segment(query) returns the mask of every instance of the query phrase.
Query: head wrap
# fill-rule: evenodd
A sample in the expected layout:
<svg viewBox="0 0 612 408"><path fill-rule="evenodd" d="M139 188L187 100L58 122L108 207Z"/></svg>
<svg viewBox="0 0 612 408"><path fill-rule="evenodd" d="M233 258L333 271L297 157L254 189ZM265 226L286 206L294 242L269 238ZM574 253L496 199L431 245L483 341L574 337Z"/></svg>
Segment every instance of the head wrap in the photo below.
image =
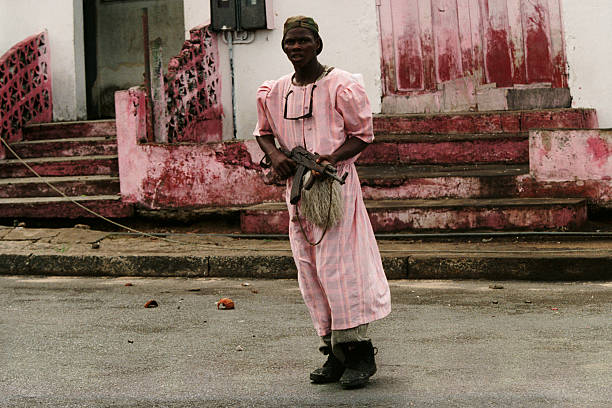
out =
<svg viewBox="0 0 612 408"><path fill-rule="evenodd" d="M318 35L319 29L318 25L313 18L299 15L297 16L290 17L284 22L283 34L283 38L288 31L294 28L301 27L306 28L310 30L314 33Z"/></svg>
<svg viewBox="0 0 612 408"><path fill-rule="evenodd" d="M305 28L309 30L314 34L315 40L319 40L321 44L321 47L318 49L317 54L321 54L322 48L322 41L319 35L319 29L318 25L313 18L305 16L299 15L297 16L289 17L284 23L282 45L284 42L284 38L288 31L295 28Z"/></svg>

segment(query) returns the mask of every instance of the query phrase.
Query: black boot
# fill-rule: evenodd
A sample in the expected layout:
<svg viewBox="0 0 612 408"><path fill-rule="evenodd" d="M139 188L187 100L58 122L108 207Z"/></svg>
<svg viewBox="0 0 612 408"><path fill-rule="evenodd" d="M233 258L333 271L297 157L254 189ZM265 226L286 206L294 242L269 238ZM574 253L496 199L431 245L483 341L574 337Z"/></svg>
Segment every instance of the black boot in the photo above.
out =
<svg viewBox="0 0 612 408"><path fill-rule="evenodd" d="M345 370L344 365L336 357L331 350L327 350L323 352L328 355L328 359L321 368L318 368L311 372L310 375L311 382L317 384L322 384L326 383L335 382L339 380Z"/></svg>
<svg viewBox="0 0 612 408"><path fill-rule="evenodd" d="M375 357L375 350L370 341L364 341L360 342L354 342L342 344L345 357L345 370L339 381L343 389L359 388L365 386L371 376L375 374L376 370Z"/></svg>

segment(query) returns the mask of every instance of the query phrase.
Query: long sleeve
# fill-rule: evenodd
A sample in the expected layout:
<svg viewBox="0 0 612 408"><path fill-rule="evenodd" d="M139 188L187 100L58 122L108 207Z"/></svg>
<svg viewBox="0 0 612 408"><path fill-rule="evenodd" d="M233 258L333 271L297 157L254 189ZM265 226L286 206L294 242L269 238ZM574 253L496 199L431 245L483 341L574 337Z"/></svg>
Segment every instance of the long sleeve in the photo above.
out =
<svg viewBox="0 0 612 408"><path fill-rule="evenodd" d="M347 137L357 137L367 143L372 143L374 139L373 129L372 112L371 107L366 92L362 85L354 81L338 92L336 100L336 109L344 119L344 126Z"/></svg>
<svg viewBox="0 0 612 408"><path fill-rule="evenodd" d="M270 113L266 103L267 97L271 90L274 83L274 81L266 81L258 88L256 96L257 106L257 118L258 120L253 134L254 136L275 135L271 124Z"/></svg>

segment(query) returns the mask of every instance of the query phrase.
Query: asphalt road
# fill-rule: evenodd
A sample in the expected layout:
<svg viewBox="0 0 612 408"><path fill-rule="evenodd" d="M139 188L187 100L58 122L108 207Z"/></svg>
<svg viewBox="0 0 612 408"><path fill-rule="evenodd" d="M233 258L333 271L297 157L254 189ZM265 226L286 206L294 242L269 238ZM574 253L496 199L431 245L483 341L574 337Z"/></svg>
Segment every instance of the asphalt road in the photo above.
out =
<svg viewBox="0 0 612 408"><path fill-rule="evenodd" d="M464 281L392 281L393 313L387 318L371 325L370 333L378 349L378 372L365 389L346 391L335 385L310 385L307 374L324 360L316 350L317 340L295 280L248 281L225 279L52 278L0 277L0 407L415 407L612 407L612 283L552 283ZM228 296L236 302L236 310L216 310L215 301ZM151 298L160 304L156 309L142 307ZM495 284L504 286L500 290L489 287Z"/></svg>

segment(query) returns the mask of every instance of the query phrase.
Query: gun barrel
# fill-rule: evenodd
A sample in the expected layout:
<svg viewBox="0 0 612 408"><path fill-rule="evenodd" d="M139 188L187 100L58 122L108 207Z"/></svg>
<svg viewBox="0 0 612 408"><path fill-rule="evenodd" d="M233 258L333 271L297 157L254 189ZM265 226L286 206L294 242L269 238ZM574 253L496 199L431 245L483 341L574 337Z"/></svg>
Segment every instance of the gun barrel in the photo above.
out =
<svg viewBox="0 0 612 408"><path fill-rule="evenodd" d="M349 173L345 173L341 178L337 176L337 173L335 172L328 172L326 169L325 174L327 176L337 181L341 184L345 184L345 180L348 174Z"/></svg>

